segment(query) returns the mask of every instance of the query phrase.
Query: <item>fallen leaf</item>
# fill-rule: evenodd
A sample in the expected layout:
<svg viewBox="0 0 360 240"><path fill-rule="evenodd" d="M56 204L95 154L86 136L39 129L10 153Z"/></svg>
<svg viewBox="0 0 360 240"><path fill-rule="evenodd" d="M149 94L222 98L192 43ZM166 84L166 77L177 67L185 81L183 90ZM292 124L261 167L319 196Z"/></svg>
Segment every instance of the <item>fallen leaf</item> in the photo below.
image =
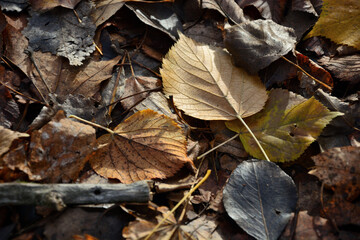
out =
<svg viewBox="0 0 360 240"><path fill-rule="evenodd" d="M45 1L41 0L29 0L31 6L33 11L47 11L59 6L71 9L74 9L75 7L81 0L49 0Z"/></svg>
<svg viewBox="0 0 360 240"><path fill-rule="evenodd" d="M239 6L243 8L247 6L252 5L256 7L259 11L262 17L266 19L270 19L274 21L274 22L281 23L282 19L283 19L285 14L287 1L285 0L241 0L243 1L239 1Z"/></svg>
<svg viewBox="0 0 360 240"><path fill-rule="evenodd" d="M261 144L271 161L278 162L286 162L294 160L300 156L304 151L320 134L323 128L334 118L344 114L337 112L331 112L314 98L306 99L299 95L280 89L275 89L270 92L268 101L262 111L244 120L252 131ZM240 133L240 138L246 151L251 155L259 159L265 159L253 138L239 120L229 122L226 122L227 127L233 131Z"/></svg>
<svg viewBox="0 0 360 240"><path fill-rule="evenodd" d="M322 36L328 38L338 44L342 44L351 46L356 48L360 51L360 31L357 29L360 24L360 2L357 0L342 1L330 0L324 0L321 14L319 19L313 28L308 34L306 38L317 36Z"/></svg>
<svg viewBox="0 0 360 240"><path fill-rule="evenodd" d="M102 176L109 178L115 178L124 183L131 183L140 180L158 178L163 179L172 176L186 163L192 164L191 160L186 156L186 143L185 136L182 130L174 121L167 117L150 110L144 110L136 113L117 126L114 130L115 135L108 134L101 136L98 140L98 144L99 148L90 159L90 163L95 171Z"/></svg>
<svg viewBox="0 0 360 240"><path fill-rule="evenodd" d="M0 85L0 126L7 127L5 128L10 128L15 125L16 125L16 121L20 116L20 110L18 105L14 99L13 98L9 90L4 86Z"/></svg>
<svg viewBox="0 0 360 240"><path fill-rule="evenodd" d="M68 58L70 65L80 66L85 58L91 54L95 50L95 46L93 42L93 38L95 34L96 27L92 21L88 16L93 6L87 1L83 1L76 7L76 11L81 19L81 23L72 10L63 8L64 9L54 9L44 13L40 14L36 12L31 12L31 17L29 20L28 26L23 30L23 34L29 39L29 46L34 50L40 50L44 52L50 52L54 54Z"/></svg>
<svg viewBox="0 0 360 240"><path fill-rule="evenodd" d="M296 52L297 62L298 60L298 65L304 69L305 71L318 80L330 87L333 88L334 84L334 82L329 72L328 72L323 68L317 64L308 57L298 52ZM309 92L312 96L314 93L314 86L310 87L309 84L303 84L304 80L303 78L301 79L302 83L301 85L306 85L309 90ZM303 77L305 77L310 80L309 81L313 82L313 80L303 74ZM315 84L315 87L322 87L322 86L323 85ZM329 89L323 87L326 90L329 91Z"/></svg>
<svg viewBox="0 0 360 240"><path fill-rule="evenodd" d="M61 181L64 182L75 181L87 161L87 157L93 150L93 146L95 142L95 129L90 126L79 123L66 118L63 111L59 111L51 121L40 129L32 132L29 146L28 161L26 154L25 147L21 146L15 151L11 151L4 156L4 161L9 168L13 169L17 168L28 174L30 180L45 180L53 183Z"/></svg>
<svg viewBox="0 0 360 240"><path fill-rule="evenodd" d="M266 91L258 76L248 74L245 69L238 68L232 65L230 55L222 49L195 42L195 41L181 34L180 38L176 44L170 49L163 61L162 69L159 69L163 79L164 92L168 96L172 96L176 106L187 114L191 116L205 120L231 120L239 117L243 118L254 114L262 109L267 98Z"/></svg>
<svg viewBox="0 0 360 240"><path fill-rule="evenodd" d="M28 0L8 0L6 1L0 1L0 5L2 10L11 11L21 12L23 10L28 6Z"/></svg>
<svg viewBox="0 0 360 240"><path fill-rule="evenodd" d="M51 53L43 53L39 51L32 54L32 55L41 73L44 77L45 84L42 80L34 65L31 61L20 53L20 57L23 61L15 60L19 67L29 78L33 79L34 83L46 99L50 99L49 93L57 94L57 96L64 100L68 94L77 94L82 95L85 97L91 97L99 91L101 82L111 77L112 72L114 65L119 61L120 56L107 61L87 61L80 67L70 66L68 62L61 57L52 55ZM10 48L8 53L12 60L18 56L15 48ZM53 64L49 64L50 61Z"/></svg>
<svg viewBox="0 0 360 240"><path fill-rule="evenodd" d="M297 199L297 191L294 183L290 176L289 176L275 164L271 162L259 160L243 161L234 171L231 175L224 189L223 196L224 207L231 218L243 229L250 235L258 239L277 239L280 235L291 217L291 212L295 211Z"/></svg>
<svg viewBox="0 0 360 240"><path fill-rule="evenodd" d="M281 239L288 239L292 238L293 233L296 237L293 239L299 240L303 239L304 240L316 240L320 239L335 240L339 239L334 230L329 220L326 219L319 216L313 216L309 215L307 211L300 211L297 217L292 219L287 226L280 238ZM292 229L294 225L294 221L296 222L295 234Z"/></svg>
<svg viewBox="0 0 360 240"><path fill-rule="evenodd" d="M226 47L232 55L235 65L244 68L251 73L255 73L268 66L273 62L294 49L296 41L296 37L293 29L282 26L270 20L263 20L257 20L236 25L226 29L226 33L224 41Z"/></svg>
<svg viewBox="0 0 360 240"><path fill-rule="evenodd" d="M246 19L242 10L236 2L231 0L203 0L201 2L202 4L202 8L206 8L215 10L222 14L225 17L238 24L246 21Z"/></svg>
<svg viewBox="0 0 360 240"><path fill-rule="evenodd" d="M333 56L335 57L324 56L316 61L325 68L331 73L332 73L334 77L339 79L342 81L348 81L355 85L356 84L360 82L360 54L352 54L354 55L344 56Z"/></svg>
<svg viewBox="0 0 360 240"><path fill-rule="evenodd" d="M2 126L0 126L0 157L5 153L10 150L11 145L13 141L19 138L24 137L29 137L29 135L30 134L13 131Z"/></svg>
<svg viewBox="0 0 360 240"><path fill-rule="evenodd" d="M329 217L334 221L337 226L345 226L354 225L352 226L360 225L360 207L358 203L354 203L347 201L340 195L335 194L331 200L325 202L322 210L326 215L325 216Z"/></svg>
<svg viewBox="0 0 360 240"><path fill-rule="evenodd" d="M138 76L132 76L124 81L124 91L123 89L124 94L120 97L123 98L127 98L121 101L122 106L126 109L129 109L133 107L142 100L143 100L147 97L150 92L149 90L157 88L161 86L161 84L160 79L152 77ZM137 94L140 93L142 94ZM131 96L133 97L128 97Z"/></svg>
<svg viewBox="0 0 360 240"><path fill-rule="evenodd" d="M150 4L145 2L135 2L133 3L126 3L127 7L134 12L139 19L146 24L159 30L165 33L175 41L178 37L178 32L183 30L181 21L180 20L176 13L173 9L174 5L170 3L154 3Z"/></svg>
<svg viewBox="0 0 360 240"><path fill-rule="evenodd" d="M318 177L325 185L333 187L337 189L337 190L346 194L348 200L352 200L357 198L360 194L360 170L359 166L360 162L360 147L346 146L348 147L334 148L327 151L312 157L315 163L315 169L311 170L309 173Z"/></svg>
<svg viewBox="0 0 360 240"><path fill-rule="evenodd" d="M96 26L97 27L103 23L116 13L119 9L120 10L127 0L97 0L99 1L95 1L95 9L91 14Z"/></svg>

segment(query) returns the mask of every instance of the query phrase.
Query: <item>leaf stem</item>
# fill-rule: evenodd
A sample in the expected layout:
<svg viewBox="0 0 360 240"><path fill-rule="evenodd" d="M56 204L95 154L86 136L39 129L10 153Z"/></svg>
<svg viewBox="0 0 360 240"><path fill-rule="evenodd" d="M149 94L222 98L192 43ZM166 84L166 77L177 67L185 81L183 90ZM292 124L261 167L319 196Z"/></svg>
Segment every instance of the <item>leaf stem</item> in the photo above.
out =
<svg viewBox="0 0 360 240"><path fill-rule="evenodd" d="M94 127L97 127L107 131L108 132L113 135L115 134L115 132L108 128L104 127L100 125L89 121L81 118L77 116L73 115L71 115L67 117L72 118L73 118L85 123L86 123Z"/></svg>
<svg viewBox="0 0 360 240"><path fill-rule="evenodd" d="M302 68L297 64L294 63L285 57L283 55L282 58L283 59L289 63L293 65L301 71L306 75L316 82L328 89L328 90L332 91L332 88L331 87L324 83L312 76L308 73Z"/></svg>
<svg viewBox="0 0 360 240"><path fill-rule="evenodd" d="M207 170L206 174L202 180L193 188L185 195L171 211L167 213L164 217L155 227L146 237L145 240L148 240L158 229L169 217L170 215L174 213L179 206L199 187L207 180L211 173L211 170Z"/></svg>
<svg viewBox="0 0 360 240"><path fill-rule="evenodd" d="M200 159L207 155L218 148L237 138L239 135L239 133L236 134L232 137L223 142L215 147L209 150L201 155L196 158L199 159Z"/></svg>
<svg viewBox="0 0 360 240"><path fill-rule="evenodd" d="M262 153L267 161L271 161L270 160L265 151L256 137L252 131L246 123L241 117L242 116L238 116L238 118L245 127L250 134L253 138L260 149Z"/></svg>

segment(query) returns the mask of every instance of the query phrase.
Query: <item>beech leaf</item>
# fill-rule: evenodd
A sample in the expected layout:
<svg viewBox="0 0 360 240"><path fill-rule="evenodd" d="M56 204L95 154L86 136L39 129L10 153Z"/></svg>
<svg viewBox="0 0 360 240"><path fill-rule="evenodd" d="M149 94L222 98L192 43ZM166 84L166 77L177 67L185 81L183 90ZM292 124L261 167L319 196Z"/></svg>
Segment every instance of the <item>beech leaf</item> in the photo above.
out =
<svg viewBox="0 0 360 240"><path fill-rule="evenodd" d="M261 144L271 161L280 162L292 161L299 157L304 151L320 134L323 128L334 118L343 114L339 112L331 112L313 97L307 100L301 96L282 89L276 89L271 91L267 103L262 111L248 118L244 119L247 124ZM227 127L231 130L240 133L240 138L246 151L253 156L259 159L265 159L251 135L241 123L239 120L235 121L226 122Z"/></svg>
<svg viewBox="0 0 360 240"><path fill-rule="evenodd" d="M163 80L164 93L168 96L172 96L176 106L187 114L191 116L205 120L232 120L237 118L250 116L260 111L263 107L267 98L267 93L258 76L249 74L246 70L232 66L230 55L222 49L199 43L181 34L180 38L176 44L172 47L163 60L163 64L160 70Z"/></svg>
<svg viewBox="0 0 360 240"><path fill-rule="evenodd" d="M321 36L328 38L338 44L345 44L356 48L360 51L360 33L359 29L360 21L360 1L356 0L341 1L331 0L324 0L321 14L319 19L313 28L306 37Z"/></svg>
<svg viewBox="0 0 360 240"><path fill-rule="evenodd" d="M109 178L115 178L124 183L130 183L141 180L157 178L163 179L172 176L186 163L193 164L186 154L186 141L185 136L181 128L170 118L148 109L137 112L120 124L114 129L115 135L108 134L101 136L98 140L98 144L99 148L91 158L90 162L94 170L102 176Z"/></svg>
<svg viewBox="0 0 360 240"><path fill-rule="evenodd" d="M275 164L271 162L252 159L254 160L245 161L238 165L238 166L231 175L224 189L223 196L224 207L231 218L250 235L258 239L277 239L280 235L290 218L292 213L296 208L297 196L296 186L290 176L289 176Z"/></svg>

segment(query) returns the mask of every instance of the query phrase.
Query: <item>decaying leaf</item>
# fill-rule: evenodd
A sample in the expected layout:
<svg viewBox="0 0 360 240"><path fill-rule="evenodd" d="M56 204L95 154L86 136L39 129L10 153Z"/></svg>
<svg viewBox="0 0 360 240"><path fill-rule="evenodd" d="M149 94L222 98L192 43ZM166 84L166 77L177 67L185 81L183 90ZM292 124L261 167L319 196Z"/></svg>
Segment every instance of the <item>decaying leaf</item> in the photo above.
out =
<svg viewBox="0 0 360 240"><path fill-rule="evenodd" d="M247 6L252 5L256 7L259 11L262 16L266 19L270 19L274 21L275 22L280 23L283 19L286 8L287 1L285 0L241 0L243 1L239 1L239 6L243 8Z"/></svg>
<svg viewBox="0 0 360 240"><path fill-rule="evenodd" d="M29 137L29 135L30 134L13 131L2 126L0 126L0 157L9 150L13 141L19 138L24 137Z"/></svg>
<svg viewBox="0 0 360 240"><path fill-rule="evenodd" d="M36 12L30 12L32 14L27 27L23 30L23 34L29 39L29 46L34 50L40 50L44 52L50 52L54 54L68 58L71 65L81 66L84 59L95 50L95 46L93 43L93 36L94 38L96 28L89 15L92 9L92 4L87 1L83 1L77 6L76 10L81 20L81 23L72 10L63 8L61 9L56 9L40 14Z"/></svg>
<svg viewBox="0 0 360 240"><path fill-rule="evenodd" d="M180 38L176 44L170 49L163 61L162 69L160 70L163 80L164 93L168 96L172 96L176 106L187 114L194 117L206 120L231 120L242 116L242 118L253 115L262 109L267 98L267 93L258 76L249 74L246 70L233 66L231 62L231 57L227 52L220 48L212 47L195 41L181 34Z"/></svg>
<svg viewBox="0 0 360 240"><path fill-rule="evenodd" d="M132 10L141 21L148 25L160 30L165 33L175 41L178 37L178 31L182 31L182 24L179 18L176 13L173 9L173 5L169 3L154 3L150 4L145 2L137 2L131 3L131 2L126 4L127 7Z"/></svg>
<svg viewBox="0 0 360 240"><path fill-rule="evenodd" d="M29 157L26 161L26 154L21 144L16 151L11 151L4 156L4 161L7 166L12 169L18 168L28 174L30 180L45 180L48 182L68 182L77 178L79 173L82 169L87 160L87 156L93 151L93 146L95 142L95 130L93 127L65 118L63 111L59 111L51 121L39 130L32 131L29 147Z"/></svg>
<svg viewBox="0 0 360 240"><path fill-rule="evenodd" d="M343 44L351 46L360 49L360 32L358 27L360 24L360 2L357 0L340 1L334 0L324 0L321 14L319 19L307 37L322 36L330 39L338 44Z"/></svg>
<svg viewBox="0 0 360 240"><path fill-rule="evenodd" d="M228 182L224 189L223 196L224 207L231 218L250 235L258 239L277 239L280 235L285 227L291 216L291 212L295 211L297 199L296 187L290 176L289 176L275 164L271 162L258 160L243 161L234 171L230 177Z"/></svg>
<svg viewBox="0 0 360 240"><path fill-rule="evenodd" d="M0 1L0 5L2 10L11 11L15 11L19 12L25 9L28 5L28 0L9 0L5 1Z"/></svg>
<svg viewBox="0 0 360 240"><path fill-rule="evenodd" d="M100 25L107 20L117 12L125 4L126 0L99 0L95 2L95 9L92 13L92 17L94 20L96 26Z"/></svg>
<svg viewBox="0 0 360 240"><path fill-rule="evenodd" d="M270 20L262 20L258 20L247 22L233 26L227 29L224 41L226 47L232 55L235 65L244 68L251 73L255 73L268 66L273 62L294 49L296 41L296 36L293 29L282 26Z"/></svg>
<svg viewBox="0 0 360 240"><path fill-rule="evenodd" d="M231 0L203 0L202 2L201 0L202 6L202 8L206 8L215 10L221 13L223 16L228 18L233 21L233 22L238 24L246 21L246 19L244 15L242 10L236 2Z"/></svg>
<svg viewBox="0 0 360 240"><path fill-rule="evenodd" d="M4 86L0 86L0 126L10 128L14 125L15 121L19 118L20 114L19 106L13 98L11 94L8 89L7 90Z"/></svg>
<svg viewBox="0 0 360 240"><path fill-rule="evenodd" d="M109 178L115 178L124 183L129 183L141 180L157 178L166 178L172 176L186 163L192 164L191 160L186 156L186 142L184 134L182 130L174 121L167 117L150 110L144 110L136 113L117 126L114 130L115 135L108 134L101 136L98 140L98 149L91 158L90 162L94 170L102 176Z"/></svg>
<svg viewBox="0 0 360 240"><path fill-rule="evenodd" d="M334 118L343 114L339 112L331 112L313 97L307 100L299 95L280 89L271 90L268 101L262 111L248 118L244 119L259 141L267 154L272 161L279 162L291 161L299 157L304 151L320 134L323 128ZM259 159L264 159L263 155L252 137L239 120L226 123L227 127L233 131L240 133L240 138L247 152Z"/></svg>
<svg viewBox="0 0 360 240"><path fill-rule="evenodd" d="M87 61L80 67L71 66L62 58L51 54L38 51L33 53L33 57L44 78L45 84L42 80L34 65L29 60L22 62L19 66L24 73L31 78L35 78L34 81L39 90L40 90L46 99L49 99L49 94L53 93L64 100L68 94L77 94L82 95L85 97L92 97L95 93L99 91L101 82L111 77L112 72L114 65L119 61L120 56L107 61ZM49 64L50 61L53 64Z"/></svg>
<svg viewBox="0 0 360 240"><path fill-rule="evenodd" d="M334 148L315 156L311 158L315 161L315 169L310 171L309 173L315 175L327 185L333 187L337 188L342 191L346 193L348 199L354 199L359 196L360 192L360 171L359 167L360 159L360 147L346 146L348 147Z"/></svg>
<svg viewBox="0 0 360 240"><path fill-rule="evenodd" d="M29 0L30 4L31 4L32 10L37 11L46 11L54 8L59 6L71 9L74 9L75 7L81 0L49 0L45 1L41 0Z"/></svg>

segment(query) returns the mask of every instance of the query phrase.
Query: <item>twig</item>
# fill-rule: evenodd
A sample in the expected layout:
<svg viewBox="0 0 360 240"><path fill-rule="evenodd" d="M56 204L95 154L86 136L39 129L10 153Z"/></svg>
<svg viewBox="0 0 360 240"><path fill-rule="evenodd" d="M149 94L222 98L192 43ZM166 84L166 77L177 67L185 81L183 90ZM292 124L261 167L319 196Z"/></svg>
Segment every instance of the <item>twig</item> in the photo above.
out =
<svg viewBox="0 0 360 240"><path fill-rule="evenodd" d="M197 157L197 159L200 159L207 155L218 148L237 138L239 135L239 133L236 134L232 137L230 138L218 145L208 151Z"/></svg>
<svg viewBox="0 0 360 240"><path fill-rule="evenodd" d="M308 73L302 68L298 65L294 63L285 57L283 55L282 58L283 59L297 68L301 71L306 75L316 82L318 83L329 90L332 91L332 88L326 84L315 78Z"/></svg>
<svg viewBox="0 0 360 240"><path fill-rule="evenodd" d="M170 215L174 213L179 206L189 197L190 197L193 192L205 182L210 175L211 174L211 170L207 170L207 172L203 179L193 188L185 195L171 211L167 213L164 217L150 233L149 233L145 239L146 240L148 240L157 230L169 217Z"/></svg>
<svg viewBox="0 0 360 240"><path fill-rule="evenodd" d="M130 202L142 203L150 201L150 190L147 181L140 181L130 184L49 184L27 183L6 183L0 184L0 206L9 205L50 205L60 208L70 204L96 204L107 203Z"/></svg>

